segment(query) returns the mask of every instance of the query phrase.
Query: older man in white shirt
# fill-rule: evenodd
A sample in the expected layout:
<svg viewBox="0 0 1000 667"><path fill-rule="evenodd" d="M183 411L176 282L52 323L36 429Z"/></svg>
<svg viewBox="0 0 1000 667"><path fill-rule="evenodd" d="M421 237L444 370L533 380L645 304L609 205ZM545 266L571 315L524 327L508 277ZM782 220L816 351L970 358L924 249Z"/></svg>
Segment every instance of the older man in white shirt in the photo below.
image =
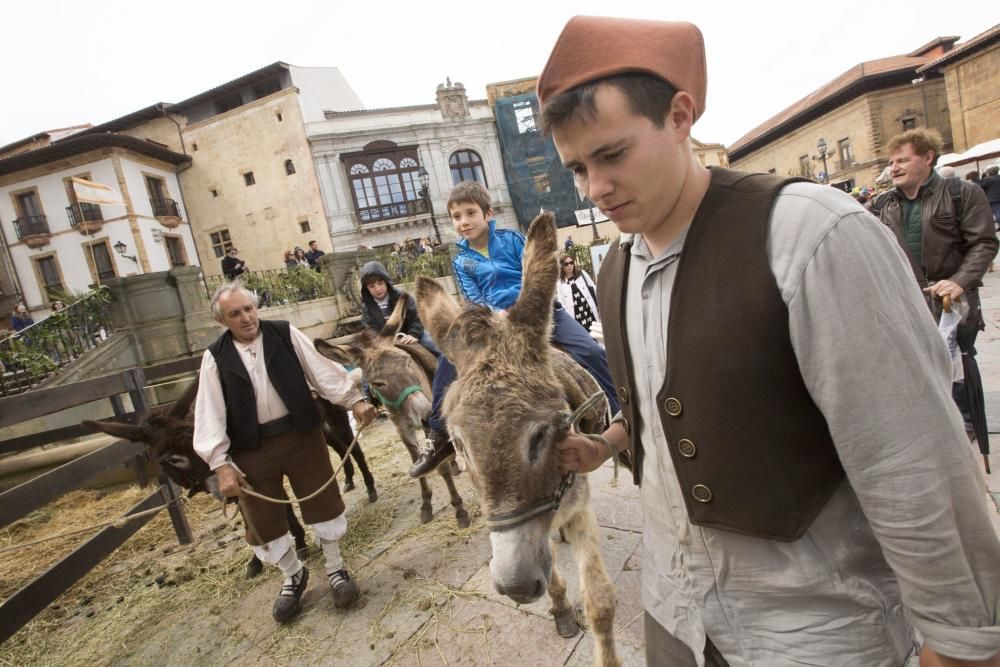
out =
<svg viewBox="0 0 1000 667"><path fill-rule="evenodd" d="M276 621L285 623L299 611L301 597L308 583L308 572L296 555L283 506L241 493L247 485L265 496L283 498L283 479L287 477L297 497L305 497L315 492L334 475L321 429L321 418L312 398L310 386L328 401L351 408L358 423L365 426L375 415L342 366L318 354L307 337L287 322L259 320L256 297L239 284L228 283L219 288L210 300L214 317L228 329L204 353L195 408L194 448L217 475L221 492L228 497L239 497L247 529L246 537L260 561L279 567L286 579L271 611ZM345 506L335 481L315 498L301 503L302 516L321 542L326 561L326 571L336 607L345 607L358 598L358 585L349 575L340 554L338 540L346 531Z"/></svg>

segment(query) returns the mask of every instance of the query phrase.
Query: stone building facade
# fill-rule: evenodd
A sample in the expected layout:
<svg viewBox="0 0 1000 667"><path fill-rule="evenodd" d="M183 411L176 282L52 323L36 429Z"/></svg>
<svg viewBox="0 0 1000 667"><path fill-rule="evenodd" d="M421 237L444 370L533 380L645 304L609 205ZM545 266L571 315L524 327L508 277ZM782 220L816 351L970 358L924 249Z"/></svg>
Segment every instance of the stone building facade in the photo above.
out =
<svg viewBox="0 0 1000 667"><path fill-rule="evenodd" d="M743 136L729 148L729 160L734 168L746 171L775 173L786 176L800 176L835 185L847 190L857 186L872 185L886 163L885 145L892 136L914 127L931 127L942 133L947 151L952 145L951 122L944 78L937 76L919 76L916 70L951 50L958 37L940 37L908 54L859 64ZM825 164L818 148L820 138L826 143Z"/></svg>
<svg viewBox="0 0 1000 667"><path fill-rule="evenodd" d="M961 153L977 145L1000 137L1000 23L955 48L934 61L919 68L916 72L923 77L937 74L944 75L953 141L953 152Z"/></svg>
<svg viewBox="0 0 1000 667"><path fill-rule="evenodd" d="M336 68L300 68L279 61L176 104L161 103L92 128L85 133L116 132L160 144L191 157L191 165L179 174L203 270L207 276L221 275L221 261L229 247L236 247L251 270L284 269L283 251L303 247L315 239L322 251L332 252L331 234L326 225L321 193L306 133L306 123L323 119L323 109L362 109L363 104Z"/></svg>
<svg viewBox="0 0 1000 667"><path fill-rule="evenodd" d="M445 244L456 239L446 206L452 185L462 180L479 180L490 193L499 227L517 228L517 221L512 212L491 108L485 100L468 100L464 85L449 81L437 87L435 104L352 111L328 110L323 120L307 123L307 132L334 246L340 251L391 246L406 239L439 237ZM429 192L423 193L422 174Z"/></svg>

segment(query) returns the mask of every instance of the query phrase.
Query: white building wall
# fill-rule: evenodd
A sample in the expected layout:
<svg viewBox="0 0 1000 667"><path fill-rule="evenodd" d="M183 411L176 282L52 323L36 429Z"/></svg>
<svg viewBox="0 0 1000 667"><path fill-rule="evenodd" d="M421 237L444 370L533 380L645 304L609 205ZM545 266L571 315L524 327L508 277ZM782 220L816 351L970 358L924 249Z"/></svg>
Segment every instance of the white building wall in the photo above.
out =
<svg viewBox="0 0 1000 667"><path fill-rule="evenodd" d="M364 109L364 105L337 67L307 67L289 66L293 85L299 89L299 101L304 121L308 123L324 120L324 111L342 111Z"/></svg>
<svg viewBox="0 0 1000 667"><path fill-rule="evenodd" d="M154 167L146 163L136 162L122 157L121 162L122 171L132 203L134 213L139 216L153 218L152 205L146 187L144 175L147 174L157 176L165 180L167 192L167 197L177 202L182 219L186 221L188 217L184 210L180 187L175 173L162 169ZM110 185L118 190L116 182Z"/></svg>
<svg viewBox="0 0 1000 667"><path fill-rule="evenodd" d="M437 107L425 109L391 109L341 115L305 126L311 145L334 246L339 250L354 250L360 245L374 247L420 236L433 236L432 227L424 220L395 219L376 223L358 224L349 178L339 156L362 151L365 145L377 140L387 140L401 146L418 145L419 160L429 173L431 201L443 243L458 240L448 217L446 203L452 187L449 159L456 150L469 149L480 155L488 188L495 205L498 226L517 229L517 221L510 203L492 112L486 103L474 103L470 105L470 116L459 120L444 120Z"/></svg>
<svg viewBox="0 0 1000 667"><path fill-rule="evenodd" d="M47 302L37 281L33 258L55 253L64 286L68 291L79 292L88 290L93 281L87 262L85 243L107 238L112 249L110 255L119 276L135 275L141 272L137 264L113 251L114 244L120 241L128 246L127 254L136 255L136 247L125 205L100 205L104 221L100 230L86 236L71 226L66 209L70 202L62 179L88 172L92 180L121 192L111 156L85 164L0 186L0 222L28 307L38 309ZM169 269L169 261L165 244L154 239L153 229L183 237L188 264L197 266L198 260L175 174L166 170L120 157L122 170L147 252L152 271ZM46 245L36 248L29 247L17 239L13 222L17 215L11 193L35 188L51 234ZM143 172L158 175L165 179L170 196L177 201L184 221L174 229L165 228L154 218L142 176Z"/></svg>

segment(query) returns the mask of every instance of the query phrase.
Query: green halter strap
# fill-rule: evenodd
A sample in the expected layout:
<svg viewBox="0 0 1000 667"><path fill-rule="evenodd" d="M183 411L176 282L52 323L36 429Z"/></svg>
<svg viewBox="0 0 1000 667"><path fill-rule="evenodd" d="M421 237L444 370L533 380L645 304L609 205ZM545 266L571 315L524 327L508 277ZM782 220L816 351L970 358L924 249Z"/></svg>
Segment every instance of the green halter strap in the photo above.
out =
<svg viewBox="0 0 1000 667"><path fill-rule="evenodd" d="M422 390L419 385L411 385L402 391L395 401L390 401L377 390L373 387L370 387L375 395L383 404L397 412L399 411L402 404L409 395L415 392L421 392Z"/></svg>

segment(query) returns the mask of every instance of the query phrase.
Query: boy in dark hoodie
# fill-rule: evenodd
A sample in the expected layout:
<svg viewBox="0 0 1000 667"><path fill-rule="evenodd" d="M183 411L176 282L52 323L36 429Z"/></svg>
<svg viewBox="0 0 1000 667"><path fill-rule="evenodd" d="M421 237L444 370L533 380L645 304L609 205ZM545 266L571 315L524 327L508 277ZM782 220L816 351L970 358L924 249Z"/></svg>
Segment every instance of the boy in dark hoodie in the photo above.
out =
<svg viewBox="0 0 1000 667"><path fill-rule="evenodd" d="M380 262L370 261L363 265L360 272L362 288L362 324L380 332L393 310L401 292L393 286L392 280L384 266ZM397 336L397 342L405 344L419 343L437 357L441 354L419 319L415 301L411 296L407 295L407 302L404 321Z"/></svg>

